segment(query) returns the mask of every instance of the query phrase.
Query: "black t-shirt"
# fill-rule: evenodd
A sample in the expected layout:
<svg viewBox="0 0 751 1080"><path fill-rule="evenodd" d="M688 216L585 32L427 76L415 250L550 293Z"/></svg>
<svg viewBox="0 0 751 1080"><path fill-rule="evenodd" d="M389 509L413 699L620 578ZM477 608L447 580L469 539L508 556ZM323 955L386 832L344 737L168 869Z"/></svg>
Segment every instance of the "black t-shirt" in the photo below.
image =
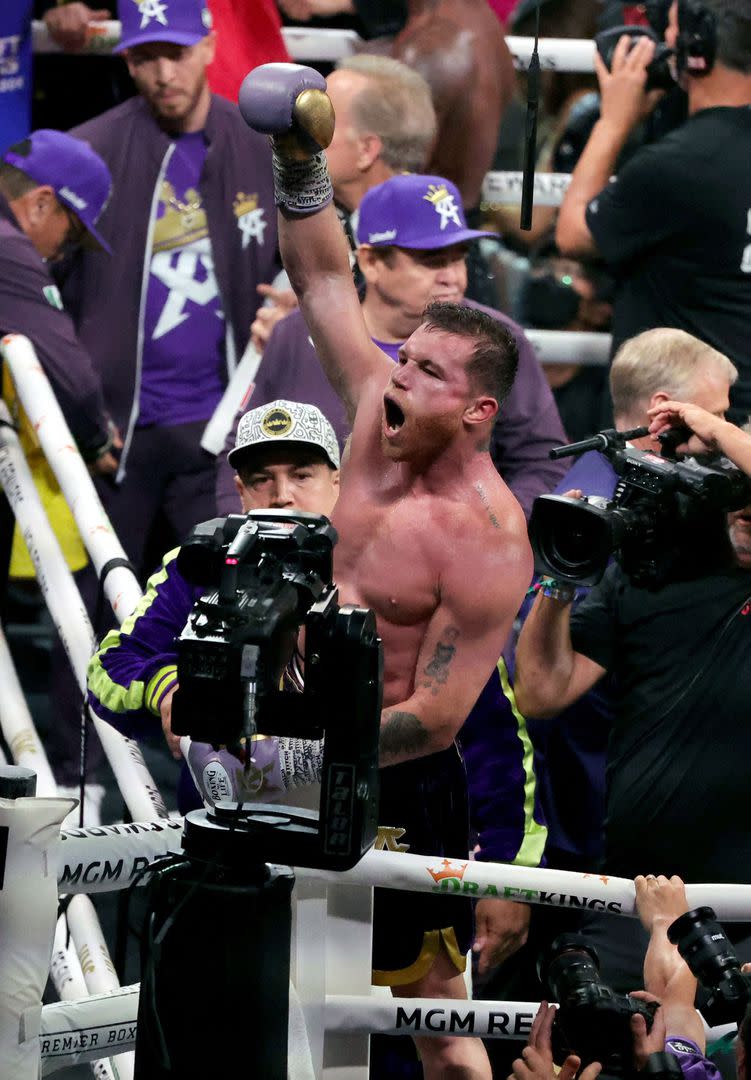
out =
<svg viewBox="0 0 751 1080"><path fill-rule="evenodd" d="M713 107L694 114L681 127L636 153L611 183L590 202L585 218L600 253L617 272L619 281L613 316L613 350L633 335L654 327L667 326L686 330L730 357L739 369L740 377L730 396L735 409L751 413L751 190L751 107Z"/></svg>
<svg viewBox="0 0 751 1080"><path fill-rule="evenodd" d="M639 873L680 874L685 880L751 882L751 608L751 571L732 569L689 582L675 582L653 592L632 586L617 565L612 565L571 617L572 646L614 674L616 715L608 752L605 870L628 878Z"/></svg>

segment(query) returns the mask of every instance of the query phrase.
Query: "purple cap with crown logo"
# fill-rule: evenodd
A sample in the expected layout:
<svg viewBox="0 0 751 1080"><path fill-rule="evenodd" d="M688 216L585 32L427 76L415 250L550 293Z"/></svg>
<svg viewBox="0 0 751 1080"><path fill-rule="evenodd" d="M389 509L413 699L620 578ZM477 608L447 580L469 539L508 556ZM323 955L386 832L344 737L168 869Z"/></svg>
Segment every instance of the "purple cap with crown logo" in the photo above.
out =
<svg viewBox="0 0 751 1080"><path fill-rule="evenodd" d="M358 243L373 246L394 246L409 249L433 250L482 237L497 234L468 228L459 191L452 182L439 176L416 174L404 174L394 176L368 191L360 202L357 232Z"/></svg>
<svg viewBox="0 0 751 1080"><path fill-rule="evenodd" d="M118 53L141 44L152 42L168 42L180 45L193 46L212 30L212 16L204 0L118 0L118 13L121 24L121 40L112 52Z"/></svg>
<svg viewBox="0 0 751 1080"><path fill-rule="evenodd" d="M87 142L60 131L48 129L40 129L31 133L29 137L5 151L3 160L21 171L40 185L49 185L54 189L57 199L75 214L85 227L95 246L111 254L111 248L96 229L96 223L108 203L112 186L111 175L106 164Z"/></svg>

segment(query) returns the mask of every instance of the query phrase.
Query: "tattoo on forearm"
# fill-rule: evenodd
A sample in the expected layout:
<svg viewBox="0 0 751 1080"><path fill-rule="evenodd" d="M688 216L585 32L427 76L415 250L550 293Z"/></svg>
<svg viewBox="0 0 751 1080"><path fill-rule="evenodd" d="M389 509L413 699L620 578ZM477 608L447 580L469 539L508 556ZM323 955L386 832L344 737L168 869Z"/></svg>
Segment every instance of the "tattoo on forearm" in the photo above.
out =
<svg viewBox="0 0 751 1080"><path fill-rule="evenodd" d="M494 512L486 492L482 484L478 483L474 486L478 493L483 504L487 511L490 521L494 528L501 529L502 526Z"/></svg>
<svg viewBox="0 0 751 1080"><path fill-rule="evenodd" d="M406 753L418 754L426 748L429 742L429 734L418 717L411 713L392 710L383 713L380 735L380 751L382 755L400 755Z"/></svg>
<svg viewBox="0 0 751 1080"><path fill-rule="evenodd" d="M459 629L453 626L449 626L444 630L432 656L424 668L418 683L419 687L430 690L433 696L437 695L441 686L447 681L450 666L456 652L456 642L459 636Z"/></svg>

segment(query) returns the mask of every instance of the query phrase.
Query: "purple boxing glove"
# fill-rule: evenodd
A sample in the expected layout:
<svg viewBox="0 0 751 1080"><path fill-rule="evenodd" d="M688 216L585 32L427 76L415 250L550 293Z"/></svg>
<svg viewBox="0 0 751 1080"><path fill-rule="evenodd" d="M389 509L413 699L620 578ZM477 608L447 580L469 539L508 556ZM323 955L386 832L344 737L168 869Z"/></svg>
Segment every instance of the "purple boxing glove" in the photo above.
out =
<svg viewBox="0 0 751 1080"><path fill-rule="evenodd" d="M255 68L245 78L240 88L238 99L239 109L246 123L258 132L271 135L280 135L290 132L295 122L304 127L310 137L316 139L313 152L326 147L330 141L331 132L326 139L326 128L319 132L320 140L307 128L306 123L312 123L314 118L320 119L319 111L322 107L330 117L334 114L329 101L327 109L319 99L325 96L326 82L322 75L312 68L290 63L269 63ZM303 100L298 104L298 98L304 94ZM313 96L305 91L317 91Z"/></svg>
<svg viewBox="0 0 751 1080"><path fill-rule="evenodd" d="M323 77L313 69L295 64L273 63L256 67L245 78L240 89L238 101L241 114L248 125L259 132L272 136L274 180L276 203L290 214L305 215L319 211L332 200L333 195L323 150L330 143L334 128L333 108L325 90L326 85Z"/></svg>
<svg viewBox="0 0 751 1080"><path fill-rule="evenodd" d="M246 772L244 762L225 748L214 750L210 744L194 742L187 737L182 737L180 746L196 786L205 804L210 807L220 800L239 802L276 802L285 796L286 788L282 778L279 751L276 738L257 738L253 741L250 767Z"/></svg>

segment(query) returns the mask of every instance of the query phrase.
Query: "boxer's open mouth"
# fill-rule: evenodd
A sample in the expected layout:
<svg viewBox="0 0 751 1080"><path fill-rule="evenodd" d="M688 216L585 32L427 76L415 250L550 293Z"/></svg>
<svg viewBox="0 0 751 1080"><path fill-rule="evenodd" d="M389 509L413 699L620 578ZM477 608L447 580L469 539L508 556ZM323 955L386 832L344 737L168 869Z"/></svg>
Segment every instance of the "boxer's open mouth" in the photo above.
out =
<svg viewBox="0 0 751 1080"><path fill-rule="evenodd" d="M405 419L405 414L398 404L386 395L384 398L384 408L386 424L389 431L396 431L400 429L404 423Z"/></svg>

